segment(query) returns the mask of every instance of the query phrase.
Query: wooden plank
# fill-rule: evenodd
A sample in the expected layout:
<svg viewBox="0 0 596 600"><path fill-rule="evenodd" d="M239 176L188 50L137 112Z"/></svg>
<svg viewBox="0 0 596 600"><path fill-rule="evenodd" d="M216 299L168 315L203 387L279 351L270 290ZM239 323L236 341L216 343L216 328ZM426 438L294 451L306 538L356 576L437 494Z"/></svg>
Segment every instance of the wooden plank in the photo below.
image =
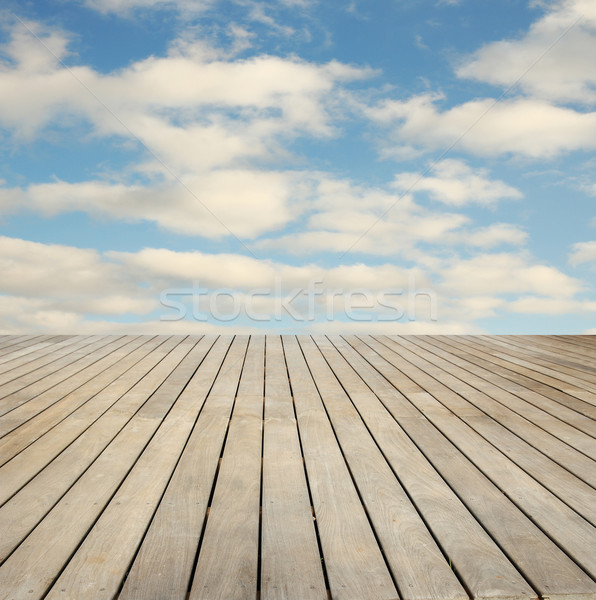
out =
<svg viewBox="0 0 596 600"><path fill-rule="evenodd" d="M467 598L467 594L429 532L361 418L321 353L321 347L330 353L330 343L324 338L318 337L316 347L311 339L300 335L299 341L340 445L396 582L400 597L406 600L418 600Z"/></svg>
<svg viewBox="0 0 596 600"><path fill-rule="evenodd" d="M437 428L427 419L406 419L399 419L400 424L469 510L533 587L543 597L560 596L574 598L573 594L593 594L596 584L557 546L497 487ZM349 343L378 373L371 373L369 369L358 368L360 375L391 411L396 392L400 390L414 405L422 401L430 405L433 399L395 366L383 358L377 351L354 336L346 336ZM340 350L353 365L360 365L352 349L344 350L344 346L339 345ZM458 527L451 526L447 533L457 537ZM447 519L451 519L451 512L444 512Z"/></svg>
<svg viewBox="0 0 596 600"><path fill-rule="evenodd" d="M5 335L0 341L0 354L3 356L21 348L24 348L35 343L41 339L43 339L47 336L35 335L24 335L20 336L12 335Z"/></svg>
<svg viewBox="0 0 596 600"><path fill-rule="evenodd" d="M583 348L587 349L591 351L596 349L596 340L594 335L581 334L579 335L558 335L548 337L554 337L558 340L565 342L572 345L576 348L578 352Z"/></svg>
<svg viewBox="0 0 596 600"><path fill-rule="evenodd" d="M594 360L596 357L596 348L591 348L564 341L556 336L538 335L518 335L516 336L503 336L503 338L513 341L518 340L527 346L531 345L536 349L546 350L550 355L555 354L555 364L559 360L570 361L584 369L588 369L590 372L595 373Z"/></svg>
<svg viewBox="0 0 596 600"><path fill-rule="evenodd" d="M266 336L265 412L263 454L261 579L260 599L265 600L318 600L327 598L326 587L316 535L290 389L280 336Z"/></svg>
<svg viewBox="0 0 596 600"><path fill-rule="evenodd" d="M576 377L562 372L562 369L554 369L549 366L541 365L537 358L530 361L518 357L511 351L507 352L504 348L500 348L497 340L475 336L473 343L488 351L492 356L522 369L524 373L537 380L545 382L560 390L571 394L592 404L596 403L594 396L596 389L596 385L592 385ZM466 340L470 339L466 336Z"/></svg>
<svg viewBox="0 0 596 600"><path fill-rule="evenodd" d="M74 390L28 421L12 431L0 439L0 465L4 464L48 432L69 419L72 414L76 412L76 418L80 423L82 415L87 414L83 407L87 404L91 408L101 404L100 399L104 397L103 393L106 388L114 389L113 385L116 380L122 383L126 376L127 371L140 361L155 348L166 341L168 336L147 337L139 338L139 347L131 352L128 356L78 388ZM88 418L89 423L94 420L90 414ZM97 416L104 411L100 410ZM128 391L124 389L121 393Z"/></svg>
<svg viewBox="0 0 596 600"><path fill-rule="evenodd" d="M441 343L449 346L449 352L454 353L468 361L500 376L505 380L517 384L530 393L550 399L572 410L593 420L596 419L596 406L553 387L544 382L538 381L523 373L524 369L515 369L515 365L506 365L505 361L500 361L479 347L475 347L456 336L441 336ZM504 384L505 389L509 389L509 384Z"/></svg>
<svg viewBox="0 0 596 600"><path fill-rule="evenodd" d="M213 337L203 339L189 355L189 368L198 368L161 423L157 431L117 492L46 596L47 600L59 598L69 600L84 598L91 600L113 598L118 591L139 545L183 451L218 371L230 340L225 340L223 353L217 352L214 360L204 361L214 342Z"/></svg>
<svg viewBox="0 0 596 600"><path fill-rule="evenodd" d="M339 448L319 395L299 347L296 338L283 336L283 340L307 471L329 585L332 598L339 600L397 599L397 591L377 543L342 454Z"/></svg>
<svg viewBox="0 0 596 600"><path fill-rule="evenodd" d="M152 394L158 389L189 351L189 343L183 344L178 337L172 340L166 349L165 358L160 349L156 357L150 357L141 366L146 369L141 379L109 410L90 426L53 461L16 494L12 496L23 481L18 466L26 467L20 457L44 460L39 455L44 451L45 445L36 445L31 448L39 450L38 455L24 452L4 466L0 471L3 498L13 497L0 508L0 521L4 535L0 543L0 562L4 561L115 438ZM52 445L58 441L54 439L48 441L48 451L52 452ZM154 358L159 365L151 364ZM134 421L129 427L135 427Z"/></svg>
<svg viewBox="0 0 596 600"><path fill-rule="evenodd" d="M475 406L491 418L461 416L461 418L525 470L595 524L596 520L596 500L592 486L596 486L596 463L588 456L596 456L596 440L574 429L557 419L530 405L526 405L522 400L488 383L451 362L428 351L419 343L415 344L405 338L391 339L381 336L376 338L390 349L407 352L408 360L419 367ZM559 429L565 430L567 437L582 443L587 455L582 454L555 436ZM532 416L545 425L544 430L531 421ZM451 407L450 395L444 405Z"/></svg>
<svg viewBox="0 0 596 600"><path fill-rule="evenodd" d="M30 418L0 439L0 457L10 458L0 470L0 599L42 598L129 599L246 598L345 599L462 600L466 597L496 600L586 600L596 597L596 498L593 466L596 398L585 386L595 382L596 337L559 336L469 337L448 336L251 338L237 338L95 337L42 335L0 337L0 370L23 394L1 424L29 414ZM568 380L558 379L560 366Z"/></svg>
<svg viewBox="0 0 596 600"><path fill-rule="evenodd" d="M37 352L42 351L47 348L53 348L57 345L53 340L53 336L47 335L34 339L35 343L19 344L15 350L11 348L4 350L0 350L0 373L4 373L18 365L23 357L31 358L37 355Z"/></svg>
<svg viewBox="0 0 596 600"><path fill-rule="evenodd" d="M0 387L1 401L1 407L2 418L6 418L8 413L24 403L57 386L88 366L107 355L112 351L130 341L126 336L107 336L74 351L67 356L52 362L49 368L42 368L8 383ZM0 435L4 435L6 431L0 427Z"/></svg>
<svg viewBox="0 0 596 600"><path fill-rule="evenodd" d="M162 600L186 600L196 554L220 455L224 440L248 341L246 337L236 337L230 347L230 337L221 337L205 361L205 367L225 359L212 389L209 394L185 449L142 543L119 596L119 600L145 600L150 597Z"/></svg>
<svg viewBox="0 0 596 600"><path fill-rule="evenodd" d="M264 336L251 336L233 409L220 467L189 596L190 599L208 600L213 598L231 600L257 597L259 533L263 403L264 393Z"/></svg>
<svg viewBox="0 0 596 600"><path fill-rule="evenodd" d="M497 538L498 546L477 520L475 512L470 510L470 501L491 515L491 524L506 537L512 535L509 526L520 526L521 535L532 533L531 522L529 528L514 507L469 464L458 464L456 451L442 443L441 434L432 428L427 419L395 388L339 337L333 336L332 341L340 355L336 353L333 365L343 385L349 392L412 501L471 596L481 598L531 598L535 593L502 551L502 541L509 541ZM525 537L521 550L517 545L517 539L511 541L514 552L518 552L523 561L528 559L524 551L530 548L535 553L537 543L529 543ZM566 572L559 567L559 555L571 565L574 564L551 543L555 556L550 560L561 570L550 578L558 582L558 576ZM440 456L448 467L438 472L432 463ZM377 361L381 359L363 344L362 352ZM532 575L542 574L543 564L539 563L529 570ZM399 386L408 395L417 393L405 382ZM575 568L567 577L572 582L579 569ZM453 486L452 477L465 493L460 495L457 485ZM387 420L388 413L396 420L392 422ZM551 564L547 554L546 566Z"/></svg>
<svg viewBox="0 0 596 600"><path fill-rule="evenodd" d="M596 368L593 361L586 363L579 359L574 359L569 357L558 349L538 344L521 339L516 336L507 336L503 335L498 337L492 335L488 339L493 343L502 346L506 352L513 354L531 362L535 361L546 368L551 369L556 373L566 373L575 379L579 379L592 385L596 384Z"/></svg>
<svg viewBox="0 0 596 600"><path fill-rule="evenodd" d="M78 407L83 402L102 389L114 379L112 375L115 368L120 375L120 368L130 363L129 356L148 340L140 336L135 338L122 338L123 344L107 349L105 355L72 376L17 407L11 411L0 417L0 427L5 433L0 442L0 465L15 454L4 453L7 448L5 440L11 432L34 420L30 427L39 435L43 434L59 417L63 418L69 413L64 410L69 406ZM19 435L19 447L29 439L26 435Z"/></svg>
<svg viewBox="0 0 596 600"><path fill-rule="evenodd" d="M175 365L166 367L169 371L160 368L162 374L161 379L149 372L183 340L182 336L163 341L156 338L153 344L146 344L142 350L147 350L147 355L134 366L72 414L43 435L40 439L25 448L0 468L0 505L5 502L30 480L74 442L73 446L66 453L81 456L93 445L83 441L82 434L90 435L93 428L102 427L107 437L104 446L97 446L102 449L123 425L122 419L126 414L130 418L139 406L142 399L146 399L160 385ZM76 464L65 467L65 471L71 475L80 474L79 470L84 462L81 458ZM112 430L104 424L114 415L115 423ZM48 502L47 488L42 485L44 502ZM15 445L19 442L20 427L15 433ZM128 403L129 398L133 393L130 389L134 389L134 402ZM12 433L1 440L12 439ZM54 476L55 481L61 481L62 477ZM60 460L64 461L65 455L61 455ZM142 386L137 385L144 378ZM100 423L96 423L97 419L103 419Z"/></svg>
<svg viewBox="0 0 596 600"><path fill-rule="evenodd" d="M416 338L409 338L415 343L429 349L440 356L491 383L495 386L517 396L532 405L593 437L595 423L594 419L578 410L558 401L556 396L548 396L533 389L529 389L522 384L525 379L522 375L517 376L512 372L507 373L499 367L482 358L471 354L457 345L451 343L438 336L416 336ZM581 403L580 408L591 408L596 419L596 408L581 401L576 401ZM543 424L535 411L533 422ZM578 449L571 440L563 439ZM509 379L504 374L509 374ZM547 392L553 388L548 388Z"/></svg>
<svg viewBox="0 0 596 600"><path fill-rule="evenodd" d="M0 340L0 351L6 347L7 347L22 343L26 344L29 342L34 343L31 341L42 336L36 335L27 334L21 335L7 334L2 336Z"/></svg>
<svg viewBox="0 0 596 600"><path fill-rule="evenodd" d="M198 339L191 337L181 343L179 347L184 356L164 382L77 481L30 534L0 567L0 599L19 598L42 598L53 583L128 473L186 385L196 368L195 356L203 352L203 348L195 346Z"/></svg>
<svg viewBox="0 0 596 600"><path fill-rule="evenodd" d="M87 353L92 352L94 347L98 347L123 336L76 336L58 344L47 354L29 361L25 359L19 360L19 363L0 375L0 399L55 372Z"/></svg>
<svg viewBox="0 0 596 600"><path fill-rule="evenodd" d="M453 397L455 404L462 398L458 397L445 386L405 359L404 353L396 354L372 339L366 338L367 344L390 363L409 377L429 393L422 398L412 397L413 403L428 402L435 410L426 410L422 404L422 410L437 427L441 431L496 485L513 500L516 505L536 523L570 555L591 577L596 577L596 555L591 551L596 545L596 529L581 516L562 502L486 441L461 420L453 417L451 413L435 399Z"/></svg>

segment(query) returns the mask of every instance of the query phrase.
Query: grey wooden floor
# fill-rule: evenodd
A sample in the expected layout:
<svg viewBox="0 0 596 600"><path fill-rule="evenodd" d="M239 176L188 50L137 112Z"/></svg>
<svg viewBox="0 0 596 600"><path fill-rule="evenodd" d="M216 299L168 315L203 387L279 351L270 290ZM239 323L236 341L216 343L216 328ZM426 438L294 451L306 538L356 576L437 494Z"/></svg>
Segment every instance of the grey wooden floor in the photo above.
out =
<svg viewBox="0 0 596 600"><path fill-rule="evenodd" d="M433 599L596 598L596 338L587 336L348 336L344 337L270 336L0 336L0 599L284 599Z"/></svg>

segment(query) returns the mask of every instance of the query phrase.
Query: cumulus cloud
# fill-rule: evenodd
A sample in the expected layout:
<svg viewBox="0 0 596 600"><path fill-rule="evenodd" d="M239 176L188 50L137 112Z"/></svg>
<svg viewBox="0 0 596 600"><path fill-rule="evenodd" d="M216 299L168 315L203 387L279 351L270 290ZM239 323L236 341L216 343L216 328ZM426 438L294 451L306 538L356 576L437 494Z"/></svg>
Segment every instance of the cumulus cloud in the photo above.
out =
<svg viewBox="0 0 596 600"><path fill-rule="evenodd" d="M523 254L484 254L468 260L455 255L429 266L406 267L388 263L375 265L355 263L326 268L314 263L300 266L232 254L215 254L149 248L136 252L103 252L2 237L0 241L0 265L5 275L0 283L0 318L3 333L34 332L72 332L87 333L120 332L143 333L222 332L229 328L257 331L264 325L282 330L342 331L371 330L403 332L477 332L476 320L509 312L529 314L560 314L571 311L594 312L596 303L578 299L582 283ZM245 307L241 317L228 318L231 305ZM172 320L172 309L184 306L183 318Z"/></svg>
<svg viewBox="0 0 596 600"><path fill-rule="evenodd" d="M312 254L322 252L332 252L342 254L351 249L355 252L383 256L399 256L401 260L414 260L424 264L437 261L432 255L434 247L439 254L460 246L491 248L503 245L522 245L528 235L520 228L511 224L496 222L484 227L477 227L466 214L427 207L414 199L414 194L425 190L447 204L470 203L493 204L503 197L520 197L521 193L499 181L491 181L485 171L475 171L461 161L443 161L436 169L436 177L422 177L414 173L400 173L395 178L395 183L386 188L358 185L347 180L333 179L320 175L318 185L312 193L314 199L306 213L305 226L297 232L258 240L255 247L297 254ZM396 187L398 192L411 188L411 194L396 193Z"/></svg>
<svg viewBox="0 0 596 600"><path fill-rule="evenodd" d="M569 259L570 263L575 266L586 263L596 263L596 241L589 241L587 242L581 242L574 244Z"/></svg>
<svg viewBox="0 0 596 600"><path fill-rule="evenodd" d="M11 40L5 50L5 59L0 66L0 87L7 92L0 97L0 126L23 139L31 139L47 128L82 121L91 126L94 134L140 140L152 152L177 170L207 169L257 157L276 158L277 139L289 139L298 135L327 136L333 133L333 114L337 106L336 87L346 82L370 76L372 71L334 62L319 65L292 58L263 55L241 60L229 60L202 41L172 43L169 55L141 60L121 70L104 74L86 66L75 65L68 68L59 61L65 58L69 40L65 34L38 25L18 23L11 28ZM43 45L34 37L33 33L42 39Z"/></svg>
<svg viewBox="0 0 596 600"><path fill-rule="evenodd" d="M0 126L19 143L31 141L42 135L59 136L75 131L91 129L86 139L115 137L133 145L139 141L147 150L121 173L119 182L97 180L75 183L56 180L49 183L0 190L0 209L5 213L21 206L49 215L81 210L96 215L133 222L146 219L177 233L217 238L230 234L249 239L280 228L299 216L309 186L298 173L276 170L271 164L291 158L285 144L298 136L332 136L341 103L337 90L345 83L368 76L373 72L334 61L324 64L309 63L298 58L261 55L241 60L231 59L200 40L177 39L165 56L151 56L117 71L102 73L83 65L67 67L60 61L68 59L69 35L34 23L17 23L12 25L0 69Z"/></svg>
<svg viewBox="0 0 596 600"><path fill-rule="evenodd" d="M70 247L61 245L51 245L0 236L0 270L2 274L1 292L11 294L50 297L74 297L93 294L93 290L102 290L106 295L120 290L125 293L133 289L128 286L125 275L114 265L105 262L97 251L89 249L74 250Z"/></svg>
<svg viewBox="0 0 596 600"><path fill-rule="evenodd" d="M549 4L545 14L534 23L526 33L517 39L502 40L485 45L473 54L463 59L456 72L459 77L474 79L507 88L519 79L519 86L525 93L534 97L555 102L577 102L591 104L596 101L596 64L592 57L596 54L596 11L592 0L559 0Z"/></svg>
<svg viewBox="0 0 596 600"><path fill-rule="evenodd" d="M516 98L499 102L492 99L477 99L443 110L439 107L440 96L433 94L424 94L405 100L387 100L377 106L366 110L367 114L378 123L392 127L390 138L384 142L384 152L388 157L404 146L434 150L451 148L455 142L457 150L483 156L496 156L504 154L515 154L534 158L552 158L563 153L578 150L590 150L596 148L596 112L580 112L571 108L556 106L544 100L533 98Z"/></svg>
<svg viewBox="0 0 596 600"><path fill-rule="evenodd" d="M514 301L507 308L512 312L527 314L539 314L556 315L590 313L596 312L596 301L582 300L584 301L568 299L533 296L527 296Z"/></svg>
<svg viewBox="0 0 596 600"><path fill-rule="evenodd" d="M432 165L429 176L425 176L415 173L399 173L394 180L394 185L398 190L419 192L426 191L432 199L454 206L461 206L472 203L484 205L491 205L502 199L518 199L522 197L522 192L506 184L502 181L489 179L485 169L474 170L464 161L453 159L444 159Z"/></svg>
<svg viewBox="0 0 596 600"><path fill-rule="evenodd" d="M519 254L505 253L496 253L477 256L470 259L461 260L445 268L443 274L442 290L454 297L465 296L490 296L502 294L531 294L562 299L569 299L582 291L583 286L581 282L548 265L536 264Z"/></svg>
<svg viewBox="0 0 596 600"><path fill-rule="evenodd" d="M151 221L164 228L179 234L200 236L208 238L221 238L231 234L237 237L249 239L284 226L300 212L306 190L296 174L234 169L213 171L203 175L185 178L184 185L175 181L151 185L129 185L95 181L72 183L58 181L30 186L24 190L0 188L0 205L12 206L13 211L18 207L46 216L54 216L62 213L80 211L104 218L132 222Z"/></svg>
<svg viewBox="0 0 596 600"><path fill-rule="evenodd" d="M157 10L166 9L175 10L187 14L192 14L201 12L213 4L215 0L75 0L86 6L103 14L112 13L122 16L127 16L132 14L135 10L142 9L152 9Z"/></svg>

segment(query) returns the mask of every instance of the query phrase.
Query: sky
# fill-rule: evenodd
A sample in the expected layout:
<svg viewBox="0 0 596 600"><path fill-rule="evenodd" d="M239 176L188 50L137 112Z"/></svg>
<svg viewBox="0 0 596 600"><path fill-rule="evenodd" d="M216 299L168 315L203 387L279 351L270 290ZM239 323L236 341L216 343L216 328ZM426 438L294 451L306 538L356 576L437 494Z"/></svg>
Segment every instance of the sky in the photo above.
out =
<svg viewBox="0 0 596 600"><path fill-rule="evenodd" d="M206 333L575 334L596 332L596 2L585 0L3 0L0 19L0 334Z"/></svg>

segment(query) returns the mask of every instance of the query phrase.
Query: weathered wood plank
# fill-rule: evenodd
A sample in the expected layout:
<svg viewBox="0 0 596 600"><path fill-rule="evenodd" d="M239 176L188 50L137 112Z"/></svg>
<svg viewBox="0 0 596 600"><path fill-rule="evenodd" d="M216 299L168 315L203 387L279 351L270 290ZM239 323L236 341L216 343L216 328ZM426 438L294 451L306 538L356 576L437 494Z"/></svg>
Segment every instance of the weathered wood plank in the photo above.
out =
<svg viewBox="0 0 596 600"><path fill-rule="evenodd" d="M142 543L119 596L119 600L147 600L153 598L163 600L183 600L187 597L197 550L219 459L227 428L248 341L245 337L237 337L232 343L230 337L221 337L206 359L203 374L213 372L210 363L222 365L179 462Z"/></svg>
<svg viewBox="0 0 596 600"><path fill-rule="evenodd" d="M411 502L360 416L342 387L321 353L333 360L332 346L326 338L316 337L316 347L312 340L300 336L300 344L351 472L396 582L401 599L410 600L426 600L442 598L467 598L467 594L434 541L425 524ZM333 361L335 369L341 369L337 361Z"/></svg>
<svg viewBox="0 0 596 600"><path fill-rule="evenodd" d="M334 336L331 341L358 376L345 369L341 376L342 384L349 387L352 398L357 399L363 416L370 417L376 414L381 421L375 428L375 436L383 452L391 462L403 485L460 578L473 597L502 598L531 598L534 592L514 566L503 552L503 543L511 533L504 523L510 526L517 526L527 533L528 529L525 518L520 521L518 511L469 464L456 462L457 450L441 441L441 435L417 409L406 399L420 393L409 381L399 378L399 386L394 387L387 381L395 379L391 369L385 367L379 356L355 338L350 340L361 355L341 339ZM470 511L470 503L476 503L478 512L489 511L489 525L498 531L504 528L505 540L496 537L496 544L485 530L486 523L479 524L477 511ZM520 550L515 539L511 543L514 558L516 550L525 559L524 551L530 548L535 552L536 544L525 542L525 547ZM388 411L400 426L382 426L386 421L382 410ZM571 564L568 558L553 546L556 555L550 559L557 566L559 556ZM539 563L529 572L542 574L544 567ZM438 458L447 466L437 471L435 465ZM576 567L567 577L572 581L575 574L580 571ZM372 361L379 371L374 370L365 360ZM380 400L384 409L374 408ZM374 420L369 420L372 429Z"/></svg>
<svg viewBox="0 0 596 600"><path fill-rule="evenodd" d="M126 373L84 407L59 424L0 468L0 504L4 503L29 481L39 474L39 478L27 485L19 496L11 502L18 512L22 506L27 517L22 517L18 527L23 528L37 522L41 517L35 520L37 499L42 499L44 506L52 507L50 490L57 489L58 497L67 489L113 438L127 421L166 378L181 359L180 352L171 352L183 339L177 338L168 340L152 352L130 371ZM26 498L31 498L34 504L25 510ZM1 522L10 523L12 517L8 516ZM0 555L3 559L6 555L4 549ZM13 536L17 533L13 526Z"/></svg>
<svg viewBox="0 0 596 600"><path fill-rule="evenodd" d="M412 401L418 405L429 418L457 447L461 453L467 457L517 505L524 513L528 515L576 561L594 578L596 574L596 557L590 549L596 547L596 529L582 517L562 502L513 463L458 418L453 418L453 414L437 401L437 397L454 399L454 404L459 405L463 399L452 392L444 385L405 359L402 352L398 355L371 338L367 338L368 345L390 363L418 384L427 394L421 397L411 396ZM425 409L424 402L429 404L431 410ZM481 416L470 411L470 416Z"/></svg>
<svg viewBox="0 0 596 600"><path fill-rule="evenodd" d="M542 366L535 361L530 361L518 358L512 353L508 353L495 342L488 338L463 336L465 340L470 342L475 346L488 353L501 364L527 375L532 378L545 383L592 404L596 404L595 393L596 387L552 368Z"/></svg>
<svg viewBox="0 0 596 600"><path fill-rule="evenodd" d="M518 398L487 383L475 375L444 359L429 352L419 344L415 344L404 338L394 339L378 337L388 348L405 352L412 362L483 412L478 418L461 415L461 419L494 444L506 455L552 491L568 501L575 508L574 500L579 503L579 512L585 516L589 514L592 523L596 522L596 505L593 486L596 486L596 463L589 456L596 456L596 440L532 406L527 406ZM569 430L567 436L582 442L588 457L549 432L556 429ZM532 416L545 425L545 429L538 427L531 420ZM444 405L451 407L451 396Z"/></svg>
<svg viewBox="0 0 596 600"><path fill-rule="evenodd" d="M8 412L52 389L51 394L56 394L65 388L69 391L75 388L69 388L70 378L76 384L78 380L76 376L80 373L118 348L130 342L131 338L126 336L112 337L107 337L86 346L51 364L51 372L47 373L45 367L10 382L0 388L0 394L4 394L1 400L1 419L10 419ZM0 436L7 432L0 422Z"/></svg>
<svg viewBox="0 0 596 600"><path fill-rule="evenodd" d="M49 349L50 353L57 345L52 336L48 335L35 338L35 343L23 344L18 344L17 349L10 348L6 350L0 350L0 373L4 373L14 368L28 359L32 360L41 353L48 354L44 350Z"/></svg>
<svg viewBox="0 0 596 600"><path fill-rule="evenodd" d="M263 460L261 579L261 600L324 600L327 596L326 588L310 502L293 405L281 340L280 336L266 336L265 410Z"/></svg>
<svg viewBox="0 0 596 600"><path fill-rule="evenodd" d="M3 335L0 341L0 351L5 352L3 351L11 352L10 348L24 347L30 344L34 344L36 340L46 336L38 335Z"/></svg>
<svg viewBox="0 0 596 600"><path fill-rule="evenodd" d="M0 399L47 376L57 372L77 359L110 342L123 336L77 336L55 345L54 349L46 355L30 361L20 359L17 364L0 375Z"/></svg>
<svg viewBox="0 0 596 600"><path fill-rule="evenodd" d="M546 347L538 345L534 343L528 344L509 336L489 337L480 339L487 339L491 344L502 346L506 353L520 358L550 370L552 372L558 374L564 373L570 376L574 380L578 379L591 385L592 386L596 384L596 369L593 362L589 363L584 363L580 360L572 360L562 353Z"/></svg>
<svg viewBox="0 0 596 600"><path fill-rule="evenodd" d="M120 587L129 566L168 483L221 365L222 354L218 353L214 360L204 363L215 340L211 337L202 339L189 355L198 369L192 376L161 423L155 434L137 461L125 480L47 595L48 600L59 598L70 600L85 598L90 600L109 599L114 597ZM102 565L101 569L96 569L98 564Z"/></svg>
<svg viewBox="0 0 596 600"><path fill-rule="evenodd" d="M193 352L197 338L188 338L178 346L184 352L179 363L163 383L100 455L39 524L0 567L0 598L40 598L45 594L99 516L134 464L196 369L195 354L204 352L201 347Z"/></svg>
<svg viewBox="0 0 596 600"><path fill-rule="evenodd" d="M146 340L140 336L135 338L122 338L123 344L105 349L103 355L99 355L96 360L67 379L48 389L0 417L0 429L6 433L4 437L17 428L37 417L43 420L42 416L48 409L57 405L59 411L61 404L67 404L78 396L79 402L84 401L95 392L101 390L111 379L110 367L118 368L121 363L127 364L130 354L142 346ZM39 422L41 433L43 430Z"/></svg>
<svg viewBox="0 0 596 600"><path fill-rule="evenodd" d="M455 354L491 373L497 374L507 381L520 385L529 394L535 394L540 398L541 396L552 400L592 420L596 420L596 406L553 387L545 383L532 378L520 371L509 368L504 361L495 360L489 353L482 351L480 347L474 347L457 336L441 336L440 342L448 347L450 353ZM508 384L504 384L505 389L509 389Z"/></svg>
<svg viewBox="0 0 596 600"><path fill-rule="evenodd" d="M589 370L591 373L595 373L594 360L596 357L596 348L592 348L562 340L555 336L539 335L523 335L511 336L507 335L502 337L513 342L518 340L527 347L532 346L533 348L547 351L550 356L554 355L556 365L559 360L570 361L580 368Z"/></svg>
<svg viewBox="0 0 596 600"><path fill-rule="evenodd" d="M463 600L467 597L497 600L588 600L596 597L596 451L596 336L290 336L216 337L24 335L0 337L0 425L10 430L0 441L0 599L179 600L222 598L320 600L337 599Z"/></svg>
<svg viewBox="0 0 596 600"><path fill-rule="evenodd" d="M521 384L524 380L523 376L516 376L510 372L511 378L506 378L500 368L490 362L459 349L458 345L451 345L443 339L436 336L418 336L410 338L415 344L430 350L439 356L494 385L496 389L500 389L515 395L535 407L593 437L596 423L594 419L585 414L558 401L552 397L528 388ZM543 427L544 423L540 413L532 410L528 414L527 407L521 407L526 409L525 415L532 414L532 421ZM578 449L573 440L569 440L556 428L549 428L553 434ZM592 409L596 418L596 408L579 400L581 409Z"/></svg>
<svg viewBox="0 0 596 600"><path fill-rule="evenodd" d="M68 434L69 427L76 424L78 433L83 430L113 402L118 399L118 390L121 395L127 391L129 376L139 373L138 363L147 355L167 340L167 336L141 338L142 343L126 357L108 368L100 374L68 394L34 417L0 439L0 465L5 464L41 437L52 431L52 437L56 439L56 430L63 432L62 440L65 442L62 448L75 438L77 434ZM44 439L47 461L53 457L47 444L48 438ZM141 371L137 380L144 376L145 372Z"/></svg>
<svg viewBox="0 0 596 600"><path fill-rule="evenodd" d="M396 599L398 594L380 550L342 454L337 445L336 439L317 390L295 337L283 337L284 345L300 433L303 444L308 478L332 597L341 600Z"/></svg>
<svg viewBox="0 0 596 600"><path fill-rule="evenodd" d="M230 423L219 472L200 550L190 593L190 600L224 599L229 600L256 598L258 573L262 430L264 388L264 336L252 336L250 340Z"/></svg>

